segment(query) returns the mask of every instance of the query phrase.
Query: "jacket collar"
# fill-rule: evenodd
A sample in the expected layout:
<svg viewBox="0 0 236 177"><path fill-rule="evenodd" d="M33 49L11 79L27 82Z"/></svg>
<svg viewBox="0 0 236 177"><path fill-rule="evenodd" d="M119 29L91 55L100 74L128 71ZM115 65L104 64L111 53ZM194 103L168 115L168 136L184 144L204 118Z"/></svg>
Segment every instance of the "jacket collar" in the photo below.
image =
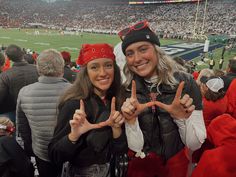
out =
<svg viewBox="0 0 236 177"><path fill-rule="evenodd" d="M145 80L142 78L136 75L135 74L134 79L136 83L136 87L137 93L143 93L148 94L149 92L149 91L146 85L145 84ZM159 86L159 90L161 94L164 93L175 93L177 91L178 85L174 88L172 88L168 85L164 84L160 84ZM131 84L129 88L131 91Z"/></svg>
<svg viewBox="0 0 236 177"><path fill-rule="evenodd" d="M17 66L24 66L29 64L25 61L23 60L19 62L14 62L12 66L14 67Z"/></svg>
<svg viewBox="0 0 236 177"><path fill-rule="evenodd" d="M41 76L38 78L39 82L44 83L54 83L61 82L65 82L69 83L67 80L62 77L55 77L45 76Z"/></svg>

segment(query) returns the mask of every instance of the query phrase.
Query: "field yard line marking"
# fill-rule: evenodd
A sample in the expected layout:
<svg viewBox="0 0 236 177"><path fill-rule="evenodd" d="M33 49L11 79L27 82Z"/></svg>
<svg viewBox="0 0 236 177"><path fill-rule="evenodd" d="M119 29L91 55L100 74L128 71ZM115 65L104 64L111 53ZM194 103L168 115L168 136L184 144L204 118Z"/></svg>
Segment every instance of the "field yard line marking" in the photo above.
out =
<svg viewBox="0 0 236 177"><path fill-rule="evenodd" d="M80 50L78 48L68 47L60 47L60 49L64 49L73 50Z"/></svg>
<svg viewBox="0 0 236 177"><path fill-rule="evenodd" d="M43 45L48 46L51 44L49 43L38 42L33 44L39 45Z"/></svg>
<svg viewBox="0 0 236 177"><path fill-rule="evenodd" d="M28 42L28 40L20 39L15 39L14 41L27 42Z"/></svg>
<svg viewBox="0 0 236 177"><path fill-rule="evenodd" d="M12 39L9 37L2 36L4 37L0 37L0 38L5 39Z"/></svg>

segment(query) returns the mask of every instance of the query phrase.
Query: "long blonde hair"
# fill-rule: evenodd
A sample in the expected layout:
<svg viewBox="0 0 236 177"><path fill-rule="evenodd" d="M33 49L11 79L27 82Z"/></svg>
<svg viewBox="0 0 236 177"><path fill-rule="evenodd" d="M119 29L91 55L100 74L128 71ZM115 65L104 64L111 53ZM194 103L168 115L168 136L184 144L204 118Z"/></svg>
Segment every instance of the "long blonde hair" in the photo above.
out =
<svg viewBox="0 0 236 177"><path fill-rule="evenodd" d="M159 46L155 45L153 45L155 48L157 56L158 61L157 68L156 66L158 76L157 85L158 86L163 83L163 84L170 85L172 89L173 88L178 84L178 82L173 75L177 70L176 66L175 68L175 63L171 58L171 57L166 54ZM126 63L124 67L124 72L126 76L126 80L127 79L124 84L125 88L129 88L128 87L133 79L134 73L131 71Z"/></svg>

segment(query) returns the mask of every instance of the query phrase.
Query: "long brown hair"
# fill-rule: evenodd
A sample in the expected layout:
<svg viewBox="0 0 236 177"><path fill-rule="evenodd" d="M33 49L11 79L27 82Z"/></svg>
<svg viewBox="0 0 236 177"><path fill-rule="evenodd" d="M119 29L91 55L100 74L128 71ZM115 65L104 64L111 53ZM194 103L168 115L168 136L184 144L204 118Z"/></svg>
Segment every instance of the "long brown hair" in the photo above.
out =
<svg viewBox="0 0 236 177"><path fill-rule="evenodd" d="M59 107L63 105L66 101L73 99L77 100L89 98L93 93L94 95L94 87L91 82L89 78L87 70L87 66L83 66L80 71L77 75L77 77L75 81L72 86L68 89L60 99L59 103ZM116 102L119 107L121 106L122 102L121 93L123 90L122 86L121 85L121 77L120 70L115 61L114 64L114 79L110 87L107 92L106 97L109 101L110 99L111 101L112 97L116 97Z"/></svg>
<svg viewBox="0 0 236 177"><path fill-rule="evenodd" d="M208 88L204 96L205 96L206 100L215 102L216 101L223 98L225 95L225 91L222 90L224 89L220 89L218 92L214 92L212 91Z"/></svg>

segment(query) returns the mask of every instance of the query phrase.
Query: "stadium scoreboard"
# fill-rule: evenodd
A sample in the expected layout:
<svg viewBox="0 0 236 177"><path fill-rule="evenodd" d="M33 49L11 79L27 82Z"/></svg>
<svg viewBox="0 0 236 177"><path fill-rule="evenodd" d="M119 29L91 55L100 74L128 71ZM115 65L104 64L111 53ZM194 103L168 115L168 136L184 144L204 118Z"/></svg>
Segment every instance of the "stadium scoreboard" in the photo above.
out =
<svg viewBox="0 0 236 177"><path fill-rule="evenodd" d="M201 0L158 0L160 1L156 0L129 0L129 4L151 4L166 3L177 3L181 2L179 3L184 2L194 2L203 1Z"/></svg>

